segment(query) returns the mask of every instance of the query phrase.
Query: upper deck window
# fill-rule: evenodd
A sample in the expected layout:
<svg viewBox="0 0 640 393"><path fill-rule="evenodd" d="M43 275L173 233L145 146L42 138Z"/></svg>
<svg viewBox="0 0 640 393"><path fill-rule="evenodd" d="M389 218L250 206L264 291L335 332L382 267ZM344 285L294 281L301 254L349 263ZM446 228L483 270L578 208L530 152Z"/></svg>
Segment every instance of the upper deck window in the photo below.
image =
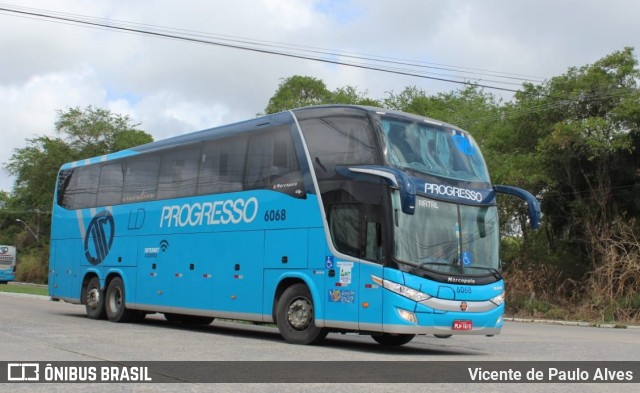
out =
<svg viewBox="0 0 640 393"><path fill-rule="evenodd" d="M367 118L363 116L358 117L334 114L329 114L322 117L304 119L300 121L301 128L308 146L318 180L332 179L336 174L335 169L336 165L352 165L373 164L377 163L376 145L374 136Z"/></svg>
<svg viewBox="0 0 640 393"><path fill-rule="evenodd" d="M428 122L392 117L381 117L382 128L387 141L387 160L390 165L403 169L408 169L423 173L431 174L463 181L481 182L486 183L490 182L485 162L478 146L471 136L463 131L442 127Z"/></svg>

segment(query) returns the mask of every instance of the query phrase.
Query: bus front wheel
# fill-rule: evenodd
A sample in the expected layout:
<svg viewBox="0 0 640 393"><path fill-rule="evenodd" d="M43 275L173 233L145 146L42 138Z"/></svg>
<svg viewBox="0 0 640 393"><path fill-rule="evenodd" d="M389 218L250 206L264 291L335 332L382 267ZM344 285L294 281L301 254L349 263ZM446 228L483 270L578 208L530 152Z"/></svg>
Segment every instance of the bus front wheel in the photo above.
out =
<svg viewBox="0 0 640 393"><path fill-rule="evenodd" d="M299 283L289 287L284 291L277 304L276 317L276 323L281 334L287 342L294 344L316 344L322 341L326 337L327 333L325 329L317 327L315 324L313 299L308 288L305 284Z"/></svg>
<svg viewBox="0 0 640 393"><path fill-rule="evenodd" d="M123 282L120 277L115 277L109 284L106 293L105 305L107 317L111 322L131 322L143 319L146 314L133 310L127 309L125 301L125 290Z"/></svg>
<svg viewBox="0 0 640 393"><path fill-rule="evenodd" d="M408 343L416 336L412 334L382 334L380 335L373 335L372 337L375 341L384 346L400 346Z"/></svg>
<svg viewBox="0 0 640 393"><path fill-rule="evenodd" d="M87 316L92 319L106 319L106 313L104 297L104 291L101 290L98 277L95 276L90 279L85 288L84 294L84 300Z"/></svg>

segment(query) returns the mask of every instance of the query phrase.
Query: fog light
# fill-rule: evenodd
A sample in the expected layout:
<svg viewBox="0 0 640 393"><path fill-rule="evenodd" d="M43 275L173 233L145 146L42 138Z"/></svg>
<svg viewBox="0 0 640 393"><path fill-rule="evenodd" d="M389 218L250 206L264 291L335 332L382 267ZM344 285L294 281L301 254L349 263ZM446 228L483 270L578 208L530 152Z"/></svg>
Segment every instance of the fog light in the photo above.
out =
<svg viewBox="0 0 640 393"><path fill-rule="evenodd" d="M501 315L497 320L496 322L496 326L500 326L503 322L503 318Z"/></svg>
<svg viewBox="0 0 640 393"><path fill-rule="evenodd" d="M399 308L397 308L398 313L401 318L412 323L417 324L417 319L416 315L412 312Z"/></svg>
<svg viewBox="0 0 640 393"><path fill-rule="evenodd" d="M497 306L499 306L504 303L505 298L505 294L504 292L499 295L489 300Z"/></svg>

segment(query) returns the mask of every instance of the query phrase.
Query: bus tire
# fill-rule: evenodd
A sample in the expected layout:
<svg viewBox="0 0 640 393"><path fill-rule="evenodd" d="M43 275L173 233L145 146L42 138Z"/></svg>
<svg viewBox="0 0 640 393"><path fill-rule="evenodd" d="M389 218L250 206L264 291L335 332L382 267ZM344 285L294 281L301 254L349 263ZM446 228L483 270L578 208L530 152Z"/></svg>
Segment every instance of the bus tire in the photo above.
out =
<svg viewBox="0 0 640 393"><path fill-rule="evenodd" d="M384 346L400 346L408 343L416 336L413 334L382 334L380 335L373 335L372 337L375 341Z"/></svg>
<svg viewBox="0 0 640 393"><path fill-rule="evenodd" d="M314 309L313 300L309 290L305 284L297 283L287 288L278 300L276 312L276 322L279 330L284 339L289 343L306 345L319 343L326 337L327 333L326 329L320 328L315 325Z"/></svg>
<svg viewBox="0 0 640 393"><path fill-rule="evenodd" d="M89 318L98 320L107 318L104 297L104 291L100 287L100 283L98 277L94 276L88 282L84 290L84 295L83 299L87 315Z"/></svg>
<svg viewBox="0 0 640 393"><path fill-rule="evenodd" d="M115 277L109 284L106 292L105 305L107 317L111 322L129 322L141 319L140 315L137 311L126 309L125 292L123 281L120 277Z"/></svg>

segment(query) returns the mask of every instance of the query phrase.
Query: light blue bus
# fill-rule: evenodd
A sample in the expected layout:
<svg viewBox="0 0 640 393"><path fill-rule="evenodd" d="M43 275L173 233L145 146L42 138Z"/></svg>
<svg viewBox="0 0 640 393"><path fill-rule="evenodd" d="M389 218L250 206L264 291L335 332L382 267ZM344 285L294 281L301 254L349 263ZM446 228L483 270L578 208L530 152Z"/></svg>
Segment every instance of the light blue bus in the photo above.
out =
<svg viewBox="0 0 640 393"><path fill-rule="evenodd" d="M504 284L500 270L498 213L495 193L509 193L527 201L531 226L536 227L540 219L539 205L531 193L512 187L492 185L480 150L468 132L436 120L378 108L335 105L303 108L163 140L111 154L64 165L59 172L52 219L49 291L52 298L85 305L88 317L119 322L141 320L148 313L163 313L168 321L208 325L215 317L276 324L287 343L317 344L330 332L356 332L368 335L383 345L404 345L416 335L498 334L503 324Z"/></svg>
<svg viewBox="0 0 640 393"><path fill-rule="evenodd" d="M15 280L16 270L17 255L15 246L0 245L0 283L6 283Z"/></svg>

